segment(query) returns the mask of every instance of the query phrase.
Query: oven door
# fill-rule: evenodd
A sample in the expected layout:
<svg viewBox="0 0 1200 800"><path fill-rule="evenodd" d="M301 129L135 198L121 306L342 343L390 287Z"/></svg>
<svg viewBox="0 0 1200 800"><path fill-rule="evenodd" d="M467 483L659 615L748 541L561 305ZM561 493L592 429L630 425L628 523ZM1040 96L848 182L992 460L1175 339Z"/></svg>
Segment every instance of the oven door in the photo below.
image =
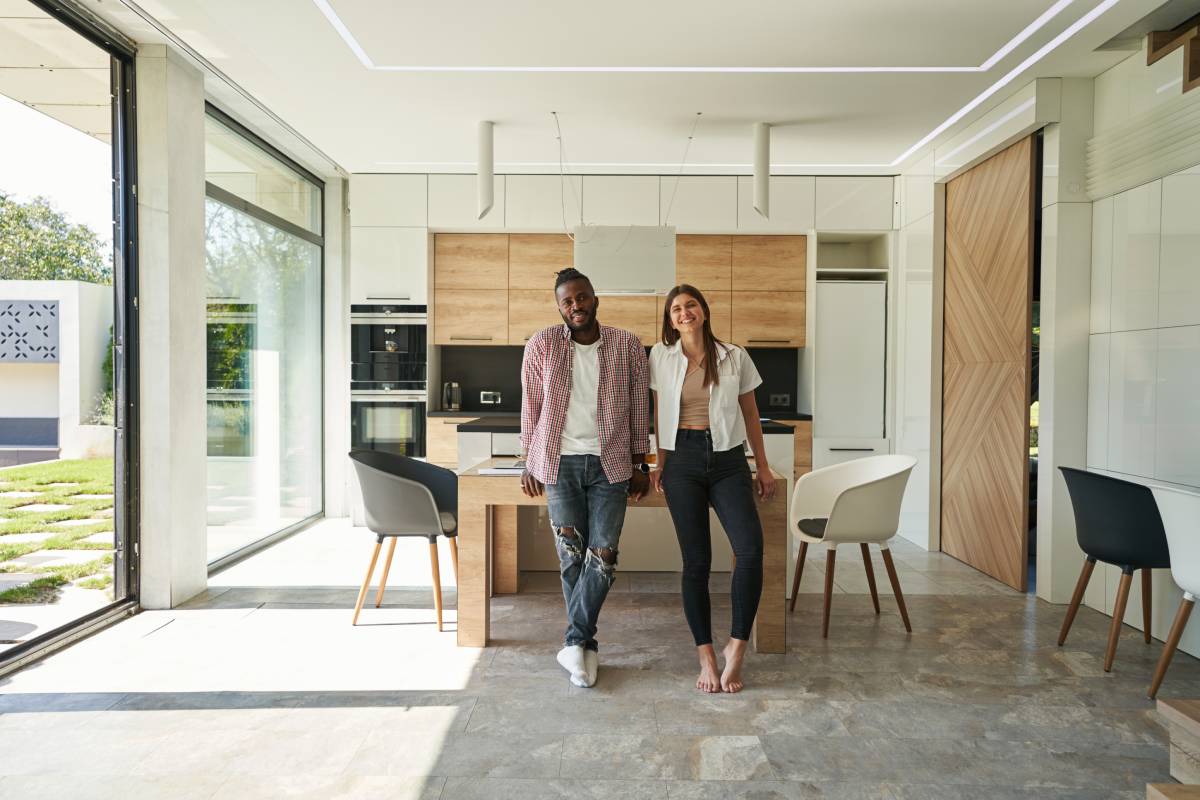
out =
<svg viewBox="0 0 1200 800"><path fill-rule="evenodd" d="M410 457L423 458L426 454L426 400L423 392L419 396L380 392L353 392L351 398L351 443L353 448L385 451Z"/></svg>

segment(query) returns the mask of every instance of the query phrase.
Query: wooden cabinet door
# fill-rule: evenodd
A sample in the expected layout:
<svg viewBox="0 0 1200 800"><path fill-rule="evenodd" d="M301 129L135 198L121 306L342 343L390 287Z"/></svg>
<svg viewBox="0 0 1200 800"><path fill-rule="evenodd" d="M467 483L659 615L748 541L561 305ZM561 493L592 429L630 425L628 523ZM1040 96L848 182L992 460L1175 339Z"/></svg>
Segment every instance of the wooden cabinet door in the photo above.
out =
<svg viewBox="0 0 1200 800"><path fill-rule="evenodd" d="M512 290L508 293L509 311L508 343L512 345L524 345L536 333L546 327L562 323L562 318L557 308L553 289L541 290Z"/></svg>
<svg viewBox="0 0 1200 800"><path fill-rule="evenodd" d="M802 475L812 471L812 421L802 420L776 420L794 429L794 448L793 463L794 477L798 479Z"/></svg>
<svg viewBox="0 0 1200 800"><path fill-rule="evenodd" d="M721 235L677 235L676 240L676 265L675 276L677 284L691 284L706 294L710 291L727 291L731 290L732 252L732 237Z"/></svg>
<svg viewBox="0 0 1200 800"><path fill-rule="evenodd" d="M495 289L508 290L508 234L435 234L435 288L440 289L459 289L468 290Z"/></svg>
<svg viewBox="0 0 1200 800"><path fill-rule="evenodd" d="M455 417L438 417L430 416L427 421L427 452L426 457L428 462L456 470L458 469L458 435L457 426L475 418L471 416Z"/></svg>
<svg viewBox="0 0 1200 800"><path fill-rule="evenodd" d="M732 339L734 343L746 347L803 347L805 343L805 292L734 291L732 295Z"/></svg>
<svg viewBox="0 0 1200 800"><path fill-rule="evenodd" d="M435 292L434 320L435 344L460 345L503 345L508 343L508 293L504 291L440 289Z"/></svg>
<svg viewBox="0 0 1200 800"><path fill-rule="evenodd" d="M508 257L508 288L527 290L553 290L556 272L573 265L574 244L568 236L561 234L510 234Z"/></svg>
<svg viewBox="0 0 1200 800"><path fill-rule="evenodd" d="M658 339L659 332L656 323L657 300L654 295L605 295L600 297L598 317L601 322L606 325L627 330L633 333L647 346L653 345Z"/></svg>
<svg viewBox="0 0 1200 800"><path fill-rule="evenodd" d="M726 342L732 342L732 293L728 291L703 291L705 299L709 305L711 327L715 337ZM665 294L656 298L657 307L656 322L656 342L660 338L665 300Z"/></svg>
<svg viewBox="0 0 1200 800"><path fill-rule="evenodd" d="M757 236L732 236L732 287L734 291L755 291L767 289L778 291L805 292L806 277L807 237L796 235L761 235Z"/></svg>

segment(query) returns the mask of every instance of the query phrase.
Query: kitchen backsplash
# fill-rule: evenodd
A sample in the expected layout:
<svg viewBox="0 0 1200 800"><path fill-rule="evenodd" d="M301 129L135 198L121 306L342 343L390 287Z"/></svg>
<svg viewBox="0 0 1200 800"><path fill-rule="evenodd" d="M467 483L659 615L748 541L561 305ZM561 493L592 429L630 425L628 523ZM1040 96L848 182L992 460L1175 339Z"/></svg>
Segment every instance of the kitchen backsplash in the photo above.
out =
<svg viewBox="0 0 1200 800"><path fill-rule="evenodd" d="M456 381L460 384L462 397L462 412L493 411L510 411L519 414L521 406L521 392L520 373L524 348L520 346L450 346L441 348L441 380L445 382ZM499 405L483 404L480 398L480 392L500 392L501 400ZM435 397L440 400L442 386L433 387Z"/></svg>
<svg viewBox="0 0 1200 800"><path fill-rule="evenodd" d="M757 404L761 415L769 416L771 412L795 412L797 408L798 377L799 359L797 350L789 348L749 348L748 352L764 382L755 391Z"/></svg>

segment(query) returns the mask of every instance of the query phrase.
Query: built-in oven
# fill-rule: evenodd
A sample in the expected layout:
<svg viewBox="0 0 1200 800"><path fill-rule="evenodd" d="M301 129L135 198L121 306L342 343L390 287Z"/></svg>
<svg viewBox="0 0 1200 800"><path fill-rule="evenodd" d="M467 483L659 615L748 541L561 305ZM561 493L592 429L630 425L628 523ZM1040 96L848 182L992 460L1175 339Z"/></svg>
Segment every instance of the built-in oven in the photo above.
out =
<svg viewBox="0 0 1200 800"><path fill-rule="evenodd" d="M425 306L385 305L352 305L351 311L351 391L392 391L419 392L424 396L427 384L427 318Z"/></svg>
<svg viewBox="0 0 1200 800"><path fill-rule="evenodd" d="M359 390L351 391L351 443L353 448L379 450L422 459L426 454L426 391L398 390Z"/></svg>

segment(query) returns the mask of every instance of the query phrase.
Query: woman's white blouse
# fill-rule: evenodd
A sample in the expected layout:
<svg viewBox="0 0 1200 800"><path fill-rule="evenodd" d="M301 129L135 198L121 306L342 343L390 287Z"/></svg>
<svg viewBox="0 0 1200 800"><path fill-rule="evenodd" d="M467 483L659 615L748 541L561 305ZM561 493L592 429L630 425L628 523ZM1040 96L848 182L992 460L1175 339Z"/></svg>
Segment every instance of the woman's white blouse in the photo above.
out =
<svg viewBox="0 0 1200 800"><path fill-rule="evenodd" d="M742 445L747 436L745 424L738 400L739 396L758 387L763 382L747 351L739 347L719 343L717 347L719 382L709 387L709 423L715 451L724 451ZM657 416L655 430L658 448L674 450L679 418L680 400L687 364L680 342L668 346L661 343L654 344L650 354L650 386L657 394Z"/></svg>

